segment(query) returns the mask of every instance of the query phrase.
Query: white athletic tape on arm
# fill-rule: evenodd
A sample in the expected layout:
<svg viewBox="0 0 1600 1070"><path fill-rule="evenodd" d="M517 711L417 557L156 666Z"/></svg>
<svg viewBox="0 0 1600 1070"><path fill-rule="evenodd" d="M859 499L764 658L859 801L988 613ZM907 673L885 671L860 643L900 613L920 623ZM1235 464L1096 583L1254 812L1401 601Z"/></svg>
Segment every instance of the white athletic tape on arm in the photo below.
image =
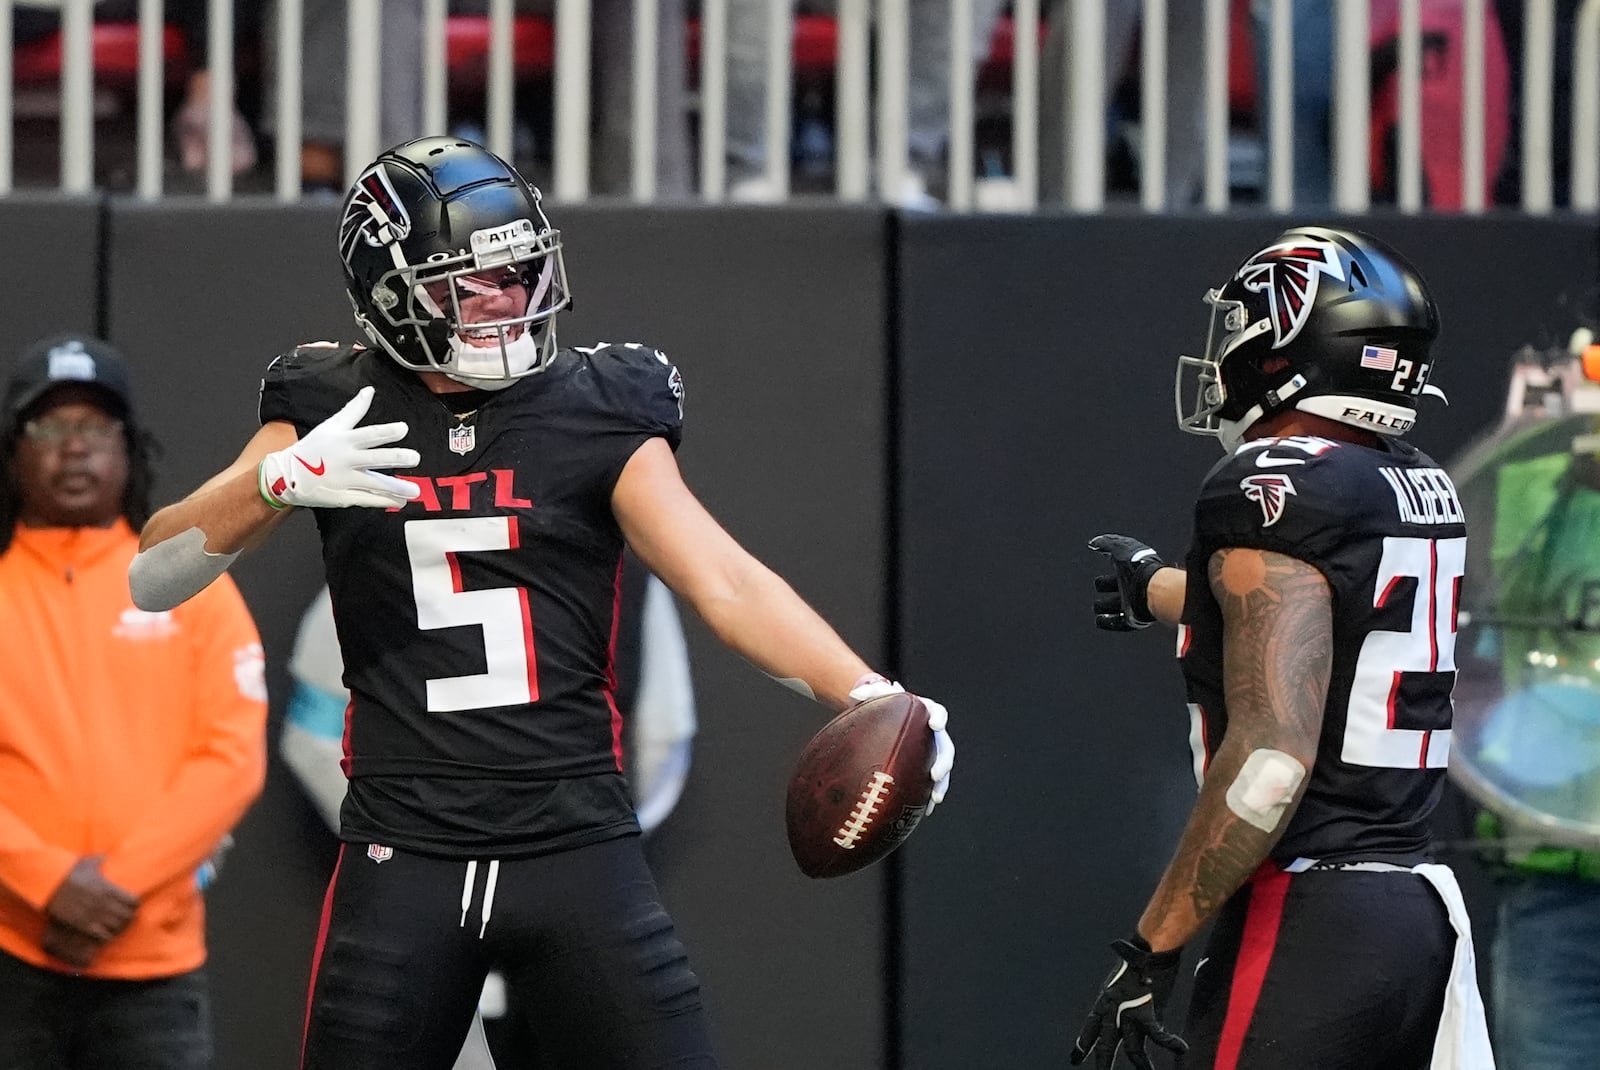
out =
<svg viewBox="0 0 1600 1070"><path fill-rule="evenodd" d="M201 591L224 573L239 554L212 554L205 550L206 534L196 526L136 554L128 573L130 591L135 607L148 612L160 612L172 609Z"/></svg>
<svg viewBox="0 0 1600 1070"><path fill-rule="evenodd" d="M1257 749L1248 756L1225 796L1230 810L1242 819L1268 833L1274 832L1306 773L1304 766L1290 755L1274 749Z"/></svg>

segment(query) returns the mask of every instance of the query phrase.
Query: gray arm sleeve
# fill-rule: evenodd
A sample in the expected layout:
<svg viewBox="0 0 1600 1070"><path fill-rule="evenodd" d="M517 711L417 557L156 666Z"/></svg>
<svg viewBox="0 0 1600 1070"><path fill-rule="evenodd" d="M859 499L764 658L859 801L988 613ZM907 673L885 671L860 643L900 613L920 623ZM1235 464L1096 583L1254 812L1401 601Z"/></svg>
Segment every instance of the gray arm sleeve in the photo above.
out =
<svg viewBox="0 0 1600 1070"><path fill-rule="evenodd" d="M197 594L224 573L240 554L210 554L205 549L206 535L200 528L193 527L136 554L128 573L130 591L135 607L148 612L161 612L170 610Z"/></svg>

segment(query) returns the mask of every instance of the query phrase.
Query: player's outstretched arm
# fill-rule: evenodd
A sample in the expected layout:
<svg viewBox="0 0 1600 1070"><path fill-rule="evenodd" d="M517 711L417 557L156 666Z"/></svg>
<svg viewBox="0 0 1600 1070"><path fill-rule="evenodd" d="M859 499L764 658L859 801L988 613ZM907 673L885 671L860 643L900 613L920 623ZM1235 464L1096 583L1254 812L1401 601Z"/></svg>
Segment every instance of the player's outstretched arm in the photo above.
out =
<svg viewBox="0 0 1600 1070"><path fill-rule="evenodd" d="M1222 610L1224 626L1224 684L1228 713L1226 736L1209 764L1200 796L1174 857L1139 923L1139 933L1158 951L1184 944L1265 860L1297 809L1317 753L1333 658L1332 594L1321 572L1303 561L1270 551L1237 548L1218 551L1209 563L1209 582Z"/></svg>
<svg viewBox="0 0 1600 1070"><path fill-rule="evenodd" d="M724 643L770 675L836 710L904 689L875 673L784 580L748 553L714 520L683 482L673 453L664 439L654 438L642 445L629 460L613 489L612 506L624 535L639 557L667 586L690 603ZM934 741L934 757L928 773L934 784L928 811L945 798L956 750L946 729L948 713L943 705L923 696Z"/></svg>
<svg viewBox="0 0 1600 1070"><path fill-rule="evenodd" d="M1156 620L1171 626L1179 625L1184 611L1187 581L1186 569L1170 565L1162 568L1152 577L1147 590L1147 601Z"/></svg>
<svg viewBox="0 0 1600 1070"><path fill-rule="evenodd" d="M360 389L345 406L299 438L293 425L276 420L265 423L233 463L186 498L154 515L142 531L140 549L128 573L134 604L150 612L171 609L204 588L224 572L238 554L263 540L292 506L329 508L360 507L389 508L417 497L417 486L378 470L416 466L420 457L414 449L386 445L406 436L405 423L358 426L370 406L374 392L371 386Z"/></svg>
<svg viewBox="0 0 1600 1070"><path fill-rule="evenodd" d="M840 711L852 704L849 692L871 669L791 587L741 546L719 525L684 483L670 447L660 438L645 442L628 461L613 491L612 506L626 539L644 563L703 618L720 640L776 679L799 681L823 704Z"/></svg>
<svg viewBox="0 0 1600 1070"><path fill-rule="evenodd" d="M1185 603L1187 572L1165 562L1154 549L1132 537L1118 534L1103 534L1089 541L1089 548L1107 556L1113 572L1095 577L1095 625L1103 630L1126 631L1141 629L1157 621L1171 625L1180 623Z"/></svg>

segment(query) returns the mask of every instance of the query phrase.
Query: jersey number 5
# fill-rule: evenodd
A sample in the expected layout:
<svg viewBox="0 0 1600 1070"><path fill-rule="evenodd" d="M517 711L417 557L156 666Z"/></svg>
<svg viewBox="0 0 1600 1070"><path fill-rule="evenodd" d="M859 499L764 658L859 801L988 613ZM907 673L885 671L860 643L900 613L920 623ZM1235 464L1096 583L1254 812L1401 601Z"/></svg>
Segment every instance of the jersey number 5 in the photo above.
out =
<svg viewBox="0 0 1600 1070"><path fill-rule="evenodd" d="M1351 688L1341 758L1352 765L1385 768L1441 768L1446 765L1451 742L1450 729L1426 730L1395 728L1396 708L1400 702L1401 679L1406 672L1454 672L1459 583L1465 568L1465 538L1387 537L1384 542L1373 601L1374 608L1384 607L1401 578L1413 578L1418 582L1408 631L1373 631L1364 639Z"/></svg>
<svg viewBox="0 0 1600 1070"><path fill-rule="evenodd" d="M463 591L457 554L513 549L518 546L518 526L514 516L423 519L406 522L405 529L419 628L426 630L470 626L482 628L487 671L479 674L428 679L426 701L429 712L447 712L525 704L539 699L533 628L527 591L521 587Z"/></svg>

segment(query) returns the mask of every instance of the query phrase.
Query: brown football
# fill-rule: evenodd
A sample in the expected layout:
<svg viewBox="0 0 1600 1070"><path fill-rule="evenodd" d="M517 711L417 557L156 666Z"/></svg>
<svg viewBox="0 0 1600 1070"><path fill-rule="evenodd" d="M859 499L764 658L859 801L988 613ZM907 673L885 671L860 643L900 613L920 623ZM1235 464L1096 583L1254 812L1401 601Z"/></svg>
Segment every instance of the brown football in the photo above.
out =
<svg viewBox="0 0 1600 1070"><path fill-rule="evenodd" d="M914 694L898 693L857 704L834 718L812 739L801 754L787 792L786 821L790 848L801 870L812 878L836 877L855 872L887 856L911 834L925 812L933 788L929 776L934 750L926 707Z"/></svg>

